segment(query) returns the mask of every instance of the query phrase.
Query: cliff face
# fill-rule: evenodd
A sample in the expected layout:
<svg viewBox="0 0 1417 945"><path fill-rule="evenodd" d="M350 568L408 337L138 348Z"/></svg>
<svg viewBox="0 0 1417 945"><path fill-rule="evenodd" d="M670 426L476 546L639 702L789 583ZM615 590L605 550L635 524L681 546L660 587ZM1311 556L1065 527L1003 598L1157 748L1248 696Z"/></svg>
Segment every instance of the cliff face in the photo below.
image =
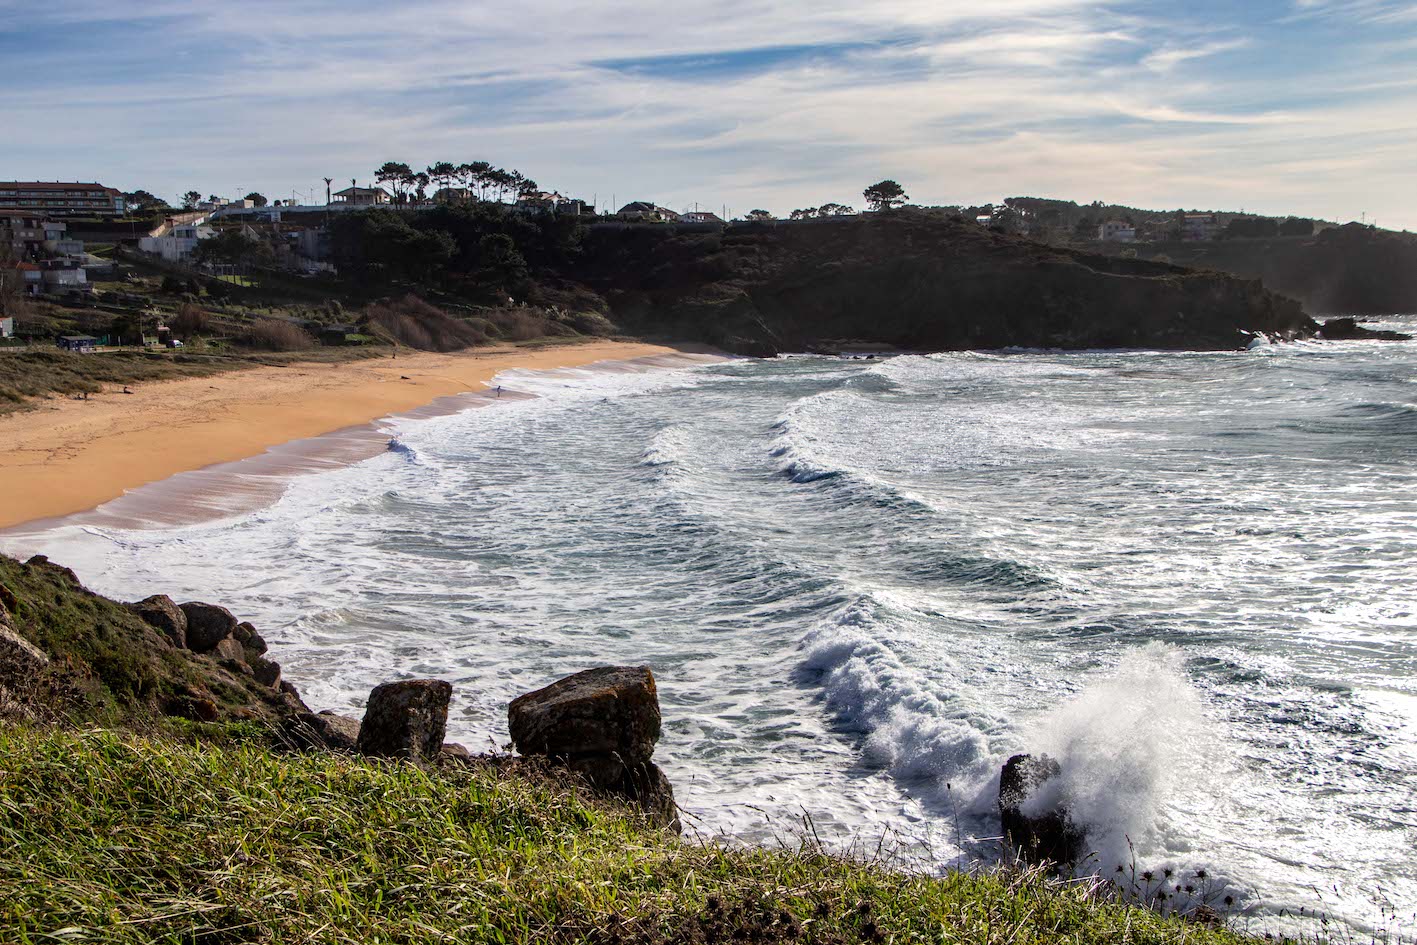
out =
<svg viewBox="0 0 1417 945"><path fill-rule="evenodd" d="M1296 303L1265 290L1258 282L1162 264L1059 250L939 217L901 212L797 225L740 225L718 233L678 233L648 228L591 232L576 277L606 297L618 322L635 331L697 338L746 354L809 350L839 340L874 342L922 351L1017 346L1070 348L1137 347L1224 349L1244 347L1255 330L1286 338L1308 335L1317 327Z"/></svg>
<svg viewBox="0 0 1417 945"><path fill-rule="evenodd" d="M1314 237L1225 240L1199 243L1156 244L1139 248L1143 255L1163 254L1179 265L1211 269L1250 279L1261 279L1269 290L1297 299L1311 312L1324 314L1377 315L1417 311L1417 235L1380 230L1355 224L1325 230Z"/></svg>

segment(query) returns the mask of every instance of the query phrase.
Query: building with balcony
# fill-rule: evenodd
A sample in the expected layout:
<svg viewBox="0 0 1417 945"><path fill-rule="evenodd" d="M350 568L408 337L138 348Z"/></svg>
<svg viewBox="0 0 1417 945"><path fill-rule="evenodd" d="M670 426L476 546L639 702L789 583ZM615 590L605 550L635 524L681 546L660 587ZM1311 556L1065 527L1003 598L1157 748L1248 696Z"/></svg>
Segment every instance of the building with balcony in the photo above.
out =
<svg viewBox="0 0 1417 945"><path fill-rule="evenodd" d="M127 209L121 191L96 183L25 181L0 181L0 210L8 209L35 212L45 216L121 216Z"/></svg>

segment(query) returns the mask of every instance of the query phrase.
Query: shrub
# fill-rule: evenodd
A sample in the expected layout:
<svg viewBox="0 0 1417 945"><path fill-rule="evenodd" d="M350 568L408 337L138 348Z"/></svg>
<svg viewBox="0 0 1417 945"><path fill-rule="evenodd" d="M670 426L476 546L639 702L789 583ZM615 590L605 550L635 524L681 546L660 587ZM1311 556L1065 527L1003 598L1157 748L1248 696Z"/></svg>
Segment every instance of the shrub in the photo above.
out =
<svg viewBox="0 0 1417 945"><path fill-rule="evenodd" d="M400 299L375 302L366 307L363 320L368 326L368 333L417 349L442 352L460 350L471 346L488 343L490 335L473 322L457 318L416 296L410 294Z"/></svg>
<svg viewBox="0 0 1417 945"><path fill-rule="evenodd" d="M272 318L261 318L256 320L243 331L237 340L242 344L257 349L273 351L294 351L310 349L316 346L317 342L311 335L294 323Z"/></svg>
<svg viewBox="0 0 1417 945"><path fill-rule="evenodd" d="M191 337L200 334L207 334L210 329L210 319L208 313L200 307L192 303L184 303L171 323L171 327L179 338Z"/></svg>

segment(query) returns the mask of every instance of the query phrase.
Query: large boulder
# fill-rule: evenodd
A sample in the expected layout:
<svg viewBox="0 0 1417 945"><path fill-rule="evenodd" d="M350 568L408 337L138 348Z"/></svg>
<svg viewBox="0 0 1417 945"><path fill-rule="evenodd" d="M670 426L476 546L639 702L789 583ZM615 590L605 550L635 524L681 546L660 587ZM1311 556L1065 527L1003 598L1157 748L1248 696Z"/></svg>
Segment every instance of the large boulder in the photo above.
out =
<svg viewBox="0 0 1417 945"><path fill-rule="evenodd" d="M245 649L246 661L251 668L256 681L277 690L281 687L281 671L279 663Z"/></svg>
<svg viewBox="0 0 1417 945"><path fill-rule="evenodd" d="M358 739L358 750L361 754L379 757L391 757L420 762L429 761L437 757L443 744L452 685L444 680L408 680L382 684L371 691Z"/></svg>
<svg viewBox="0 0 1417 945"><path fill-rule="evenodd" d="M632 801L654 822L677 831L681 829L672 787L660 768L649 761L661 733L661 716L654 677L648 666L600 668L578 673L514 700L509 707L509 726L515 747L524 755L541 756L576 773L593 791Z"/></svg>
<svg viewBox="0 0 1417 945"><path fill-rule="evenodd" d="M212 652L222 640L230 637L238 625L238 621L226 608L202 602L189 602L179 605L187 620L186 638L188 648L195 652L202 653Z"/></svg>
<svg viewBox="0 0 1417 945"><path fill-rule="evenodd" d="M661 733L661 716L654 677L648 666L598 668L574 674L537 691L520 696L509 705L509 727L514 744L521 753L571 759L599 755L617 755L626 764L648 762Z"/></svg>
<svg viewBox="0 0 1417 945"><path fill-rule="evenodd" d="M1072 864L1084 854L1085 831L1072 821L1065 807L1040 803L1039 791L1046 782L1061 775L1061 765L1048 755L1017 754L1008 759L1001 772L998 804L1005 842L1022 859L1033 863Z"/></svg>
<svg viewBox="0 0 1417 945"><path fill-rule="evenodd" d="M233 629L232 636L241 644L248 654L262 655L268 652L268 647L263 638L253 625L248 622L241 622Z"/></svg>
<svg viewBox="0 0 1417 945"><path fill-rule="evenodd" d="M128 609L148 624L161 632L177 648L187 648L187 616L169 596L158 594L127 605Z"/></svg>

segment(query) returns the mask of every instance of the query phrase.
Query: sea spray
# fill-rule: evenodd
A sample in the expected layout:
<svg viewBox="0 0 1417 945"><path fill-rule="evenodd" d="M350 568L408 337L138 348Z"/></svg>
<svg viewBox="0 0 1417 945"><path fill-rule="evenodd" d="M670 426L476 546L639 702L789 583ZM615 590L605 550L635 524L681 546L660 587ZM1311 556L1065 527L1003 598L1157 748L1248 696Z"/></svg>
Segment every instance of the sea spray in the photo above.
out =
<svg viewBox="0 0 1417 945"><path fill-rule="evenodd" d="M1106 871L1120 865L1130 866L1139 857L1166 857L1165 818L1169 800L1188 793L1207 790L1209 773L1220 767L1224 754L1198 693L1185 676L1181 651L1155 641L1125 654L1113 670L1090 682L1076 697L1029 725L1023 740L1029 751L1048 754L1060 763L1061 775L1044 783L1023 808L1026 814L1062 807L1087 834L1086 845L1095 855L1084 869Z"/></svg>

